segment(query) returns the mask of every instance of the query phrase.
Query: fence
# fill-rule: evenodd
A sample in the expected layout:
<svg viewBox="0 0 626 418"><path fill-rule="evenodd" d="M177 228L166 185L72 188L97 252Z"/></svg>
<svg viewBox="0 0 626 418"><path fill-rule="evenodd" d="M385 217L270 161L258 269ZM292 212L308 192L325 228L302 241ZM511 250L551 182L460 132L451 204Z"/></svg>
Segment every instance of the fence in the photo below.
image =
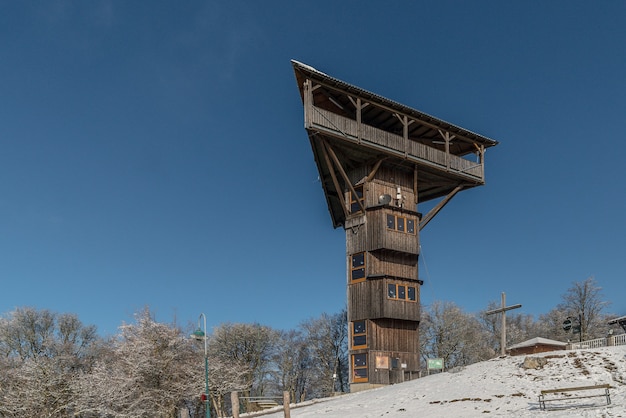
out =
<svg viewBox="0 0 626 418"><path fill-rule="evenodd" d="M279 403L274 400L279 397L249 397L245 399L249 399L263 409L272 408L279 406ZM283 402L282 409L284 413L284 418L290 418L290 392L284 391L282 399ZM231 392L231 399L233 418L239 418L239 397L237 392ZM261 411L254 413L249 413L245 416L259 416L269 413L266 411Z"/></svg>
<svg viewBox="0 0 626 418"><path fill-rule="evenodd" d="M578 343L572 343L568 345L568 349L592 349L602 347L611 346L626 345L626 334L622 334L615 336L610 336L606 338L602 338L580 342Z"/></svg>

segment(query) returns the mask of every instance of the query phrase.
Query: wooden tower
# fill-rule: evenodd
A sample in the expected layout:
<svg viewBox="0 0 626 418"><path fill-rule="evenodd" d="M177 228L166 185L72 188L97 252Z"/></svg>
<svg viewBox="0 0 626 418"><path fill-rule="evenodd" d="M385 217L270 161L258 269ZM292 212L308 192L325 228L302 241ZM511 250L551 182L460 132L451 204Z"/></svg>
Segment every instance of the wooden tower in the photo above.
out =
<svg viewBox="0 0 626 418"><path fill-rule="evenodd" d="M351 392L417 378L420 368L419 355L420 291L421 281L418 274L419 232L458 191L484 184L484 154L488 147L495 146L497 142L329 76L307 65L292 61L304 108L304 120L334 228L343 227L346 234L346 252ZM417 209L419 204L434 199L441 199L424 217Z"/></svg>

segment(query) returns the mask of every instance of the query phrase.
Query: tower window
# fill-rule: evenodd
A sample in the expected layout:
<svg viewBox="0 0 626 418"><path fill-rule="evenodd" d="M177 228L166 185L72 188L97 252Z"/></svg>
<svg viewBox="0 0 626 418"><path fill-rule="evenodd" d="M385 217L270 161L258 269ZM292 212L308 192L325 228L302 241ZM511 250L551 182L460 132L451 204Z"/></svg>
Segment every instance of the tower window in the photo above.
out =
<svg viewBox="0 0 626 418"><path fill-rule="evenodd" d="M356 193L356 196L354 193L350 192L350 213L356 213L360 211L361 209L361 205L363 205L364 207L363 185L354 187L354 189ZM359 204L360 201L360 206Z"/></svg>
<svg viewBox="0 0 626 418"><path fill-rule="evenodd" d="M363 319L362 321L354 321L352 324L352 349L359 349L367 347L367 340L366 323Z"/></svg>
<svg viewBox="0 0 626 418"><path fill-rule="evenodd" d="M359 282L365 280L365 252L357 253L351 256L351 274L350 279L352 283Z"/></svg>
<svg viewBox="0 0 626 418"><path fill-rule="evenodd" d="M407 218L391 214L386 214L386 223L387 229L410 234L414 235L416 233L415 228L415 219Z"/></svg>
<svg viewBox="0 0 626 418"><path fill-rule="evenodd" d="M388 298L394 300L408 301L412 302L416 302L417 290L415 286L410 286L402 285L394 283L388 283Z"/></svg>
<svg viewBox="0 0 626 418"><path fill-rule="evenodd" d="M367 354L363 353L361 354L353 354L352 356L353 378L353 382L357 383L362 382L368 382L367 361Z"/></svg>
<svg viewBox="0 0 626 418"><path fill-rule="evenodd" d="M412 219L407 218L406 221L407 227L406 232L410 234L415 234L415 221Z"/></svg>

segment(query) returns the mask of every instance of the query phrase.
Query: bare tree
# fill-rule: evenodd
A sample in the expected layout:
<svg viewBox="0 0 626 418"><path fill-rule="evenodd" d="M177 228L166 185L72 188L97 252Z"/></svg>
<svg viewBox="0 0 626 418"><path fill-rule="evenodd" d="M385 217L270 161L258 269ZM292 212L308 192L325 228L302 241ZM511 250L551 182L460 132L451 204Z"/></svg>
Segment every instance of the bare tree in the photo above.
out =
<svg viewBox="0 0 626 418"><path fill-rule="evenodd" d="M598 338L605 336L608 329L605 318L604 311L608 306L609 302L605 300L601 292L602 288L597 283L592 276L583 281L573 283L572 285L562 297L562 303L557 307L562 311L566 312L570 316L580 318L580 331L582 340Z"/></svg>
<svg viewBox="0 0 626 418"><path fill-rule="evenodd" d="M336 391L345 391L347 387L347 367L347 341L348 337L347 322L347 313L345 309L336 315L322 314L319 318L306 321L302 324L305 335L305 340L310 352L311 362L311 378L310 395L314 397L323 397L332 395Z"/></svg>
<svg viewBox="0 0 626 418"><path fill-rule="evenodd" d="M422 315L422 320L420 324L420 351L424 360L431 358L443 358L447 368L466 365L489 358L493 355L493 350L488 347L488 337L481 327L477 319L470 315L464 313L458 306L451 302L445 302L435 301Z"/></svg>
<svg viewBox="0 0 626 418"><path fill-rule="evenodd" d="M256 324L235 324L227 323L215 328L209 340L209 351L210 363L222 364L235 369L230 375L223 375L218 372L211 381L218 382L220 386L229 385L240 390L244 398L263 395L268 380L275 344L278 339L278 332L269 327ZM224 402L224 393L212 392L213 401L220 409ZM244 402L244 410L249 411L252 407L249 402ZM233 376L237 376L237 381L229 381Z"/></svg>
<svg viewBox="0 0 626 418"><path fill-rule="evenodd" d="M43 417L66 416L73 413L72 402L76 395L72 384L77 374L90 369L93 362L91 349L97 341L95 327L83 325L74 314L57 314L48 310L39 310L32 308L18 308L0 320L0 369L0 416L7 417L20 416L39 416Z"/></svg>
<svg viewBox="0 0 626 418"><path fill-rule="evenodd" d="M281 332L280 340L276 350L274 362L276 366L276 375L275 373L276 386L290 393L290 398L297 402L301 402L305 400L308 393L311 379L311 360L310 351L302 332L294 330Z"/></svg>

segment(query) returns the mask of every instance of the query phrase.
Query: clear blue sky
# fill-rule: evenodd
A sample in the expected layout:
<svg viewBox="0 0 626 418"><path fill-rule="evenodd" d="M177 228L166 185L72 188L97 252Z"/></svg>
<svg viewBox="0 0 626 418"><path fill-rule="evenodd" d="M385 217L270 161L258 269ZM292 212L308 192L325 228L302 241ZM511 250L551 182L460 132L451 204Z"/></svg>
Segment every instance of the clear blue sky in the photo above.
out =
<svg viewBox="0 0 626 418"><path fill-rule="evenodd" d="M85 323L97 325L102 334L112 333L137 310L149 305L160 321L194 322L203 311L211 328L223 322L254 322L289 330L308 318L340 311L345 304L345 239L343 229L333 230L303 123L303 111L290 60L295 59L335 77L499 141L486 155L487 185L460 193L422 232L422 301L451 300L468 312L480 311L506 291L508 302L524 304L517 312L537 315L553 309L571 284L593 275L612 304L611 311L625 316L626 207L623 123L626 112L626 2L537 1L426 1L404 2L327 1L170 1L23 1L0 0L0 314L25 305L78 314Z"/></svg>

